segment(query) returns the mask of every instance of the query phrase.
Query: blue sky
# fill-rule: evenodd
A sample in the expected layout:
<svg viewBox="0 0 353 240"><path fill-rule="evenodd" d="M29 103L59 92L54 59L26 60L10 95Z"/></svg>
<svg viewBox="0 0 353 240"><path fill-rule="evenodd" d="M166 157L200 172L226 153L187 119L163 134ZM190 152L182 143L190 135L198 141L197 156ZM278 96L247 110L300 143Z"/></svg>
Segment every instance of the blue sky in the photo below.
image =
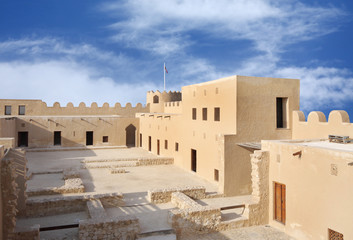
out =
<svg viewBox="0 0 353 240"><path fill-rule="evenodd" d="M72 101L76 106L82 101L89 105L93 101L101 105L105 102L112 104L119 102L144 103L147 90L163 89L163 60L167 65L167 90L180 90L182 86L234 75L240 75L295 78L301 79L301 108L306 114L310 111L323 111L326 115L333 109L344 109L353 117L353 26L352 22L353 2L344 0L328 1L266 0L238 1L222 0L196 0L190 1L176 0L87 1L50 0L18 1L2 0L0 4L0 98L21 98L42 99L50 105L57 101L64 105Z"/></svg>

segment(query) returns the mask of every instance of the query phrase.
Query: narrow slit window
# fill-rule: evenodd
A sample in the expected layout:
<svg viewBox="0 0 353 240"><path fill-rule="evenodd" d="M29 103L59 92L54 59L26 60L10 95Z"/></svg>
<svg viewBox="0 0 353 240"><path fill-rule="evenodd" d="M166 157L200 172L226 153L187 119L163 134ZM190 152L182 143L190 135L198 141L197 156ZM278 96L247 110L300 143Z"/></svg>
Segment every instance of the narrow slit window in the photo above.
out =
<svg viewBox="0 0 353 240"><path fill-rule="evenodd" d="M165 149L168 149L168 140L165 140Z"/></svg>
<svg viewBox="0 0 353 240"><path fill-rule="evenodd" d="M179 143L176 142L175 145L175 151L178 152L179 150Z"/></svg>
<svg viewBox="0 0 353 240"><path fill-rule="evenodd" d="M205 120L206 122L207 118L207 108L203 108L202 111L202 116L203 120Z"/></svg>
<svg viewBox="0 0 353 240"><path fill-rule="evenodd" d="M218 107L214 108L214 121L220 121L220 109L221 108Z"/></svg>
<svg viewBox="0 0 353 240"><path fill-rule="evenodd" d="M219 180L219 170L218 169L214 169L214 180L218 182Z"/></svg>
<svg viewBox="0 0 353 240"><path fill-rule="evenodd" d="M192 108L192 119L195 120L196 120L197 116L197 113L196 108Z"/></svg>
<svg viewBox="0 0 353 240"><path fill-rule="evenodd" d="M276 114L277 128L287 128L287 104L288 98L276 98Z"/></svg>

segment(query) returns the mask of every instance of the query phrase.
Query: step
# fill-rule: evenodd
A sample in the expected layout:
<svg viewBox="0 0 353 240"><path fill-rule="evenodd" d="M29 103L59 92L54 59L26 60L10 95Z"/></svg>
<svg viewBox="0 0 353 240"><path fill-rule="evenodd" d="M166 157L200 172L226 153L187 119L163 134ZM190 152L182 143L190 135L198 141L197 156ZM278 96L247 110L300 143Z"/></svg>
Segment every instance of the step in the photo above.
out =
<svg viewBox="0 0 353 240"><path fill-rule="evenodd" d="M163 230L148 232L138 234L138 235L137 239L150 240L176 240L176 237L174 229L166 229L168 230Z"/></svg>

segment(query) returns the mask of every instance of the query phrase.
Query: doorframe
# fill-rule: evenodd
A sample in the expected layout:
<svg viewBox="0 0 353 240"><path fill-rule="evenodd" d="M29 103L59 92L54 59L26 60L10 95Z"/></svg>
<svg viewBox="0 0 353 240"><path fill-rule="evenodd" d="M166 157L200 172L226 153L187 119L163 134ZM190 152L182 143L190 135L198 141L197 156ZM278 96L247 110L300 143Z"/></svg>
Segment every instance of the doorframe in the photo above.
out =
<svg viewBox="0 0 353 240"><path fill-rule="evenodd" d="M286 185L282 183L276 182L274 180L273 185L273 219L276 221L285 225L286 221ZM277 203L278 205L277 198L277 186L281 187L280 188L281 193L281 215L279 220L277 215Z"/></svg>

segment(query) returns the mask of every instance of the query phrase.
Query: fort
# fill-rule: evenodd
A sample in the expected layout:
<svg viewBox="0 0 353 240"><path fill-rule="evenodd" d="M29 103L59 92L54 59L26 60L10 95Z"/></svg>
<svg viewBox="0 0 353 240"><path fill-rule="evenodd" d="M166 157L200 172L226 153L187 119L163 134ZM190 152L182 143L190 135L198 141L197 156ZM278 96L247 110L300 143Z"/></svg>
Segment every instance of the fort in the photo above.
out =
<svg viewBox="0 0 353 240"><path fill-rule="evenodd" d="M273 239L336 239L353 239L353 231L351 225L353 221L353 190L350 184L353 180L353 126L344 110L331 111L327 121L324 113L311 111L306 120L299 108L300 80L277 78L241 76L238 75L183 87L180 92L147 91L145 106L139 103L134 108L129 102L124 108L118 103L111 107L106 102L101 108L94 102L88 108L83 102L76 107L70 102L65 108L56 103L51 107L41 100L0 100L0 157L1 161L0 230L3 239L225 239L249 239L235 237L246 231L255 231L261 239L267 239L269 233Z"/></svg>

